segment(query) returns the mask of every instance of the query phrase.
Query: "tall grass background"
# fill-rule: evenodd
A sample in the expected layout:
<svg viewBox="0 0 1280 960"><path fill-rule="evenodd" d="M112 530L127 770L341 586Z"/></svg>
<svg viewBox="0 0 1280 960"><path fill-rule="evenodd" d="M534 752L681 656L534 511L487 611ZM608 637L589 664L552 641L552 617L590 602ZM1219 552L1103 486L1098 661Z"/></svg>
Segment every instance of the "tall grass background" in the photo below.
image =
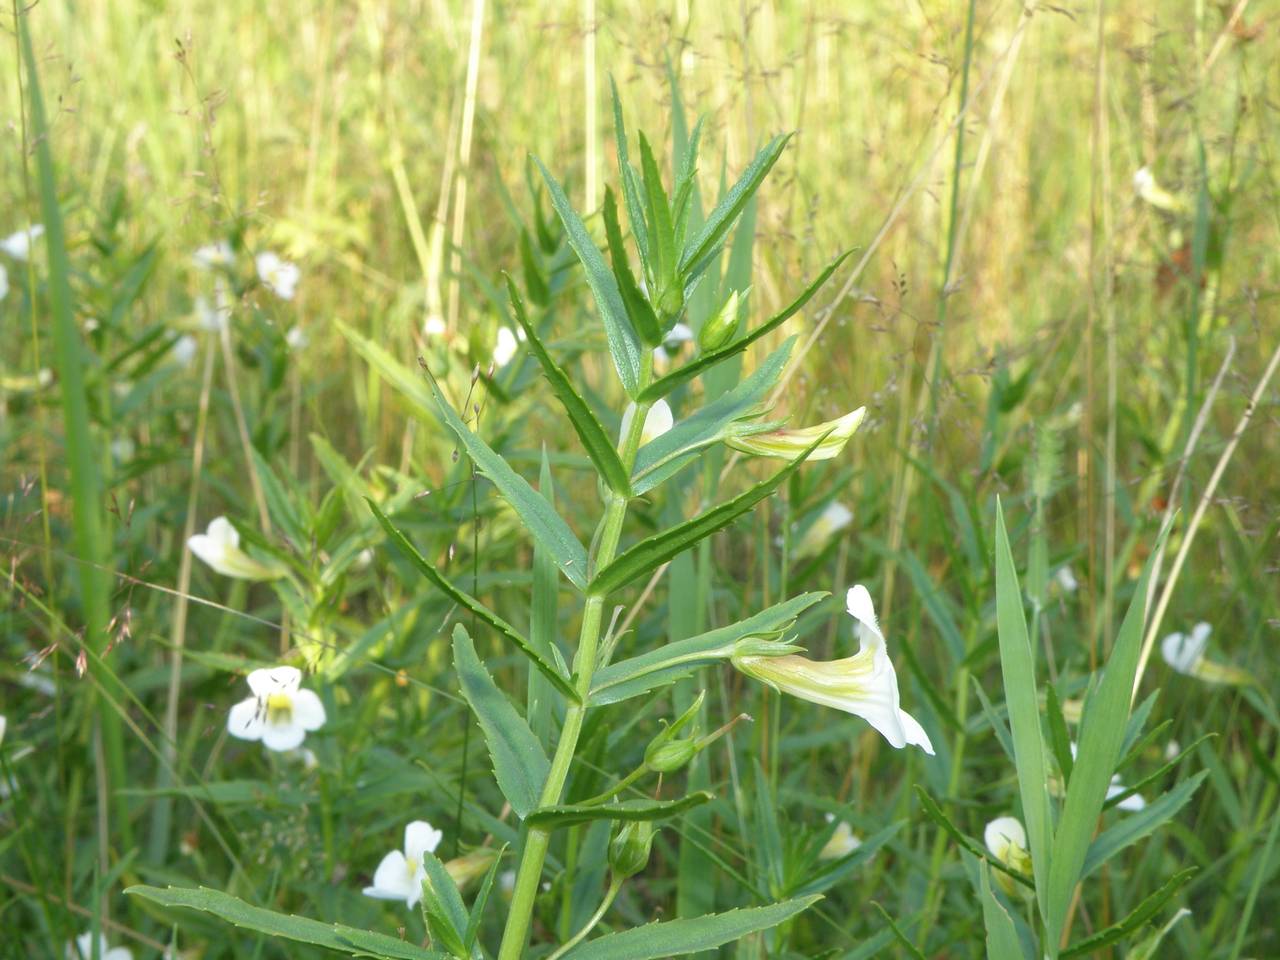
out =
<svg viewBox="0 0 1280 960"><path fill-rule="evenodd" d="M451 689L440 604L382 555L333 594L327 640L360 651L332 695L335 721L314 775L224 750L224 711L241 693L231 669L275 657L309 633L263 589L220 579L184 557L184 538L224 511L278 542L277 499L320 507L337 484L344 529L369 529L356 484L334 481L339 458L374 488L406 494L421 535L512 622L526 622L532 554L491 490L455 464L453 445L349 346L339 320L409 367L438 346L422 330L443 319L459 397L474 365L485 371L502 322L497 276L521 265L520 229L537 218L527 155L537 154L591 213L614 178L608 80L615 79L631 125L670 143L675 91L689 116L706 115L700 188L711 197L773 132L797 131L754 212L751 315L771 314L842 248L856 252L805 313L788 325L805 351L779 402L800 423L831 418L865 402L869 418L837 465L810 473L699 558L700 608L671 604L660 580L629 624L651 638L795 590L872 584L908 697L941 747L936 759L895 755L857 720L816 724L814 710L720 677L711 685L713 726L743 711L756 720L700 773L720 789L723 809L666 835L648 894L665 904L696 894L676 878L690 870L711 900L788 881L782 863L759 863L759 796L815 832L830 811L867 836L901 822L884 849L839 884L789 945L802 954L979 956L983 924L954 844L919 807L918 783L966 834L1014 806L1017 786L983 700L1001 704L991 531L1002 494L1016 558L1074 570L1077 591L1039 584L1040 671L1072 698L1105 657L1165 515L1176 516L1153 606L1160 613L1138 697L1160 690L1147 727L1160 729L1126 782L1160 769L1168 742L1199 743L1160 783L1208 770L1206 782L1173 821L1088 882L1073 920L1083 932L1106 927L1185 865L1199 868L1177 900L1192 910L1161 949L1190 957L1274 956L1277 802L1274 647L1280 615L1280 446L1274 383L1280 219L1275 13L1258 4L768 3L147 2L42 3L24 14L49 120L41 131L12 10L4 13L0 235L61 215L68 260L8 261L11 291L0 306L6 583L0 687L6 716L0 926L33 955L54 956L95 917L143 951L170 940L163 919L117 896L125 881L200 883L293 911L372 927L383 914L357 888L406 819L431 818L464 850L499 830L500 801L476 785L486 766ZM164 352L208 284L190 265L193 249L234 235L244 254L274 249L302 266L297 298L285 304L254 288L237 305L234 337L203 339L195 365L175 373ZM485 390L481 421L533 478L545 443L572 521L582 462L530 367ZM1159 635L1211 620L1214 656L1252 672L1254 687L1212 687L1169 671L1158 655ZM788 556L793 531L831 498L852 508L854 524L809 563ZM580 279L568 274L562 347L591 336ZM824 656L848 648L838 614L828 609L804 640ZM1162 211L1136 196L1132 177L1146 166L1182 206ZM180 937L228 957L212 923ZM635 922L652 914L625 896L616 909ZM282 334L297 324L310 342L291 351ZM583 364L596 387L609 371Z"/></svg>

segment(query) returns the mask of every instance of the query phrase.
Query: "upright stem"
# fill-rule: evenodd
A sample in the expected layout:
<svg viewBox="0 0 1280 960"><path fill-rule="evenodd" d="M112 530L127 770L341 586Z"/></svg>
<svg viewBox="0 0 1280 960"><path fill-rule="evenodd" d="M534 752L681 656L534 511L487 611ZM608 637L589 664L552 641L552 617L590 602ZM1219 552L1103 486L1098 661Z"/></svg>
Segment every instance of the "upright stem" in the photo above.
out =
<svg viewBox="0 0 1280 960"><path fill-rule="evenodd" d="M574 665L578 702L569 704L550 770L539 800L540 806L550 806L560 802L588 708L587 701L596 664L605 596L591 595L586 601ZM525 948L535 900L550 839L550 829L532 826L528 832L513 891L510 912L497 960L519 960ZM628 504L628 497L610 492L600 526L599 545L593 569L599 569L612 561L616 553ZM628 472L632 470L650 404L637 404L628 429L620 444L621 459Z"/></svg>

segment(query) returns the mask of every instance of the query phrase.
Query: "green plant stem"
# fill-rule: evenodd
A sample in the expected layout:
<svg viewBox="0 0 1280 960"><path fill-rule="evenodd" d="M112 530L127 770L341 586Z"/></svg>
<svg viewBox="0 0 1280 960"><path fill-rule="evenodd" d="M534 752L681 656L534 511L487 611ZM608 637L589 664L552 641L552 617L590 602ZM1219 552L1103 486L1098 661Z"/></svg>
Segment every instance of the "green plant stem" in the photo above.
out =
<svg viewBox="0 0 1280 960"><path fill-rule="evenodd" d="M595 670L605 596L588 596L584 610L574 670L580 702L568 704L561 734L539 802L542 807L560 802L586 714L592 678ZM518 960L524 951L538 887L550 840L549 828L534 827L529 830L516 878L508 919L497 960ZM616 553L628 504L628 497L610 493L600 525L594 569L599 569L611 562ZM622 440L620 451L622 461L628 472L633 468L650 403L638 403L627 434Z"/></svg>
<svg viewBox="0 0 1280 960"><path fill-rule="evenodd" d="M622 879L615 877L611 881L608 891L598 908L578 932L570 939L549 956L547 960L557 960L583 940L587 935L600 921L614 901L622 886Z"/></svg>

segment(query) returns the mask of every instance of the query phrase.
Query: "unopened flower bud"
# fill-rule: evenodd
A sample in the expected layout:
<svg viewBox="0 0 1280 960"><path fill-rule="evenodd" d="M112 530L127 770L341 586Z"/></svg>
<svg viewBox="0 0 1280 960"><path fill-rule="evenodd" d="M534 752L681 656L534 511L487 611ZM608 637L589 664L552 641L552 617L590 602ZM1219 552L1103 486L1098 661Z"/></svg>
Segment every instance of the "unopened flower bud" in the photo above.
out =
<svg viewBox="0 0 1280 960"><path fill-rule="evenodd" d="M669 773L677 771L691 761L698 751L696 743L691 740L671 740L659 743L656 739L645 751L645 765L653 771L660 773Z"/></svg>
<svg viewBox="0 0 1280 960"><path fill-rule="evenodd" d="M736 331L738 324L740 293L734 290L716 314L705 321L698 333L699 348L705 353L712 352L725 345Z"/></svg>
<svg viewBox="0 0 1280 960"><path fill-rule="evenodd" d="M649 860L654 833L653 825L650 821L625 822L616 832L610 842L608 859L610 868L617 878L624 879L635 875L645 868Z"/></svg>
<svg viewBox="0 0 1280 960"><path fill-rule="evenodd" d="M680 315L684 307L684 291L677 278L661 292L657 306L663 327Z"/></svg>
<svg viewBox="0 0 1280 960"><path fill-rule="evenodd" d="M823 460L832 459L840 453L861 423L865 414L865 407L860 407L845 416L813 427L753 433L741 436L729 436L725 442L729 447L752 455L785 459L794 459L821 438L822 440L809 456L808 460Z"/></svg>

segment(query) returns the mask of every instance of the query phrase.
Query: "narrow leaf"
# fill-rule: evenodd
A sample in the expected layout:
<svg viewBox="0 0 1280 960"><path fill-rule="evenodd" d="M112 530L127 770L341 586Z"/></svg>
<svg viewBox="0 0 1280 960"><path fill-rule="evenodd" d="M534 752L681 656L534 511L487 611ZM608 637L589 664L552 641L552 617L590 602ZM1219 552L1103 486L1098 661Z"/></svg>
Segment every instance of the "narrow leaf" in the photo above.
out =
<svg viewBox="0 0 1280 960"><path fill-rule="evenodd" d="M605 330L611 354L624 389L633 398L638 393L641 365L640 344L628 320L617 284L580 217L570 204L561 186L539 160L535 159L547 186L553 204L565 228L570 245L582 263Z"/></svg>
<svg viewBox="0 0 1280 960"><path fill-rule="evenodd" d="M432 852L424 852L425 881L423 885L422 904L432 942L441 945L454 956L465 960L471 955L463 939L469 918L458 888L442 862Z"/></svg>
<svg viewBox="0 0 1280 960"><path fill-rule="evenodd" d="M818 901L820 896L789 900L763 907L748 908L693 918L654 923L598 938L578 946L564 955L564 960L655 960L710 950L785 922Z"/></svg>
<svg viewBox="0 0 1280 960"><path fill-rule="evenodd" d="M578 693L561 672L545 658L512 626L477 600L457 587L424 558L402 532L392 524L372 500L366 500L377 521L389 538L401 551L424 577L458 604L489 625L519 649L558 690L573 701L578 701Z"/></svg>
<svg viewBox="0 0 1280 960"><path fill-rule="evenodd" d="M592 578L588 591L592 596L602 597L655 569L701 540L728 526L783 484L828 436L825 432L797 457L767 480L760 482L746 492L679 525L641 541L626 551Z"/></svg>
<svg viewBox="0 0 1280 960"><path fill-rule="evenodd" d="M643 267L647 272L650 259L648 234L635 172L630 163L624 119L616 84L610 75L610 84L615 126L615 137L618 167L623 181L623 191L632 233L635 239Z"/></svg>
<svg viewBox="0 0 1280 960"><path fill-rule="evenodd" d="M611 189L606 187L602 213L614 274L628 318L642 340L650 346L658 347L663 338L656 316L646 296L639 286L630 268L617 215L616 202Z"/></svg>
<svg viewBox="0 0 1280 960"><path fill-rule="evenodd" d="M1011 916L995 896L990 883L990 871L980 864L981 888L988 960L1026 960L1023 949Z"/></svg>
<svg viewBox="0 0 1280 960"><path fill-rule="evenodd" d="M1108 860L1127 847L1148 835L1175 815L1188 801L1208 775L1208 771L1202 771L1182 782L1138 812L1127 813L1112 826L1102 832L1090 845L1080 871L1081 881L1090 876Z"/></svg>
<svg viewBox="0 0 1280 960"><path fill-rule="evenodd" d="M420 947L412 943L385 935L277 912L254 906L223 892L206 888L162 888L143 885L127 887L125 892L167 907L181 907L208 913L244 929L296 942L312 944L353 956L392 958L396 960L443 960L445 954Z"/></svg>
<svg viewBox="0 0 1280 960"><path fill-rule="evenodd" d="M779 158L791 135L778 135L758 152L739 180L724 196L708 216L702 228L685 249L681 257L679 266L682 273L706 258L723 239L730 229L745 205L754 194L767 174Z"/></svg>
<svg viewBox="0 0 1280 960"><path fill-rule="evenodd" d="M516 512L533 537L541 542L555 558L561 571L577 587L584 588L587 558L585 549L564 520L546 500L498 454L465 424L440 391L432 379L429 385L442 419L458 438L482 474L489 478Z"/></svg>
<svg viewBox="0 0 1280 960"><path fill-rule="evenodd" d="M479 721L493 764L497 783L516 814L523 819L536 808L550 765L540 743L507 698L496 685L476 653L472 640L463 626L457 623L453 633L454 662L463 694Z"/></svg>
<svg viewBox="0 0 1280 960"><path fill-rule="evenodd" d="M1061 954L1063 959L1087 955L1133 935L1198 872L1198 867L1190 867L1173 875L1153 893L1148 896L1125 918L1072 946Z"/></svg>
<svg viewBox="0 0 1280 960"><path fill-rule="evenodd" d="M671 818L713 800L715 796L705 791L697 791L676 800L665 801L646 799L635 799L614 803L592 804L566 804L540 808L530 813L526 820L529 825L550 829L554 829L597 820L638 821L653 821Z"/></svg>
<svg viewBox="0 0 1280 960"><path fill-rule="evenodd" d="M618 456L614 444L586 402L577 391L566 374L551 356L527 316L522 299L511 278L507 275L506 280L515 319L525 332L530 346L554 392L564 407L574 428L593 462L611 489L622 496L629 496L630 486L626 470Z"/></svg>
<svg viewBox="0 0 1280 960"><path fill-rule="evenodd" d="M832 261L806 289L786 308L744 336L717 350L706 353L654 382L641 393L639 400L651 402L664 397L683 384L720 363L743 352L749 346L775 329L803 308L852 251L847 251Z"/></svg>

